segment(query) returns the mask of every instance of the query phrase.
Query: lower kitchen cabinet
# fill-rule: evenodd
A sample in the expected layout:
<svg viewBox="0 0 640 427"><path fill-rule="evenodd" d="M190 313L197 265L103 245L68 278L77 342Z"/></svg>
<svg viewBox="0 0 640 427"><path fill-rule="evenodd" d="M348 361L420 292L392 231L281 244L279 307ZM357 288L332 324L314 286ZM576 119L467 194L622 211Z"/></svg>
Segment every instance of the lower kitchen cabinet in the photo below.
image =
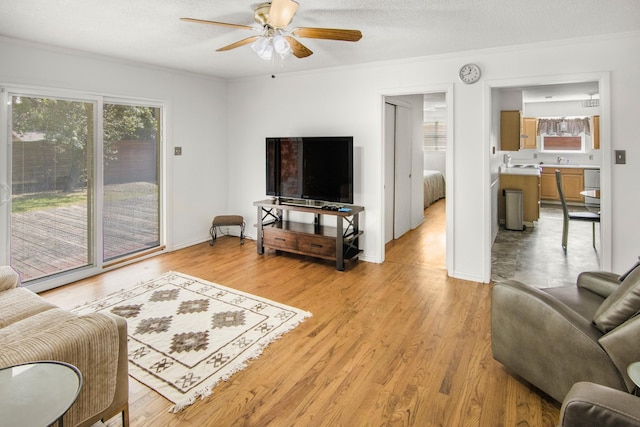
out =
<svg viewBox="0 0 640 427"><path fill-rule="evenodd" d="M540 208L539 202L540 200L540 177L536 175L500 174L500 189L498 199L498 216L500 223L504 223L506 219L506 204L503 190L507 189L514 190L521 190L523 193L523 220L527 226L533 226L533 222L539 220Z"/></svg>
<svg viewBox="0 0 640 427"><path fill-rule="evenodd" d="M584 169L578 168L546 167L543 167L540 179L541 183L540 196L541 200L559 201L559 197L555 175L555 170L560 170L562 179L564 196L567 202L584 202L584 198L580 193L584 188Z"/></svg>

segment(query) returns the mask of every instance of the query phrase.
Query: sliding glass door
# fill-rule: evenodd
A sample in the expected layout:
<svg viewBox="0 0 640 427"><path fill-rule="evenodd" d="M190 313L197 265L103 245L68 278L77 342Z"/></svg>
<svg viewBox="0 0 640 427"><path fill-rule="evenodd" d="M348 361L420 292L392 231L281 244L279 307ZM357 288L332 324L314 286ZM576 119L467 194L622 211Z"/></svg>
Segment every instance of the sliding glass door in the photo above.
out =
<svg viewBox="0 0 640 427"><path fill-rule="evenodd" d="M161 109L157 107L108 103L104 103L104 138L103 161L104 168L103 237L103 260L109 261L160 246L160 213L159 160L160 125Z"/></svg>
<svg viewBox="0 0 640 427"><path fill-rule="evenodd" d="M0 148L1 167L0 172L0 264L10 263L20 274L23 282L27 285L55 278L59 283L61 277L81 270L98 272L102 267L124 261L161 247L161 177L160 160L162 106L146 105L128 100L76 99L2 90L2 100L6 106L6 117L0 125L0 134L8 135L9 141Z"/></svg>
<svg viewBox="0 0 640 427"><path fill-rule="evenodd" d="M57 98L16 95L10 95L11 175L10 224L10 263L21 275L23 282L90 265L94 262L92 249L93 207L94 199L92 185L94 178L93 155L95 136L96 103Z"/></svg>

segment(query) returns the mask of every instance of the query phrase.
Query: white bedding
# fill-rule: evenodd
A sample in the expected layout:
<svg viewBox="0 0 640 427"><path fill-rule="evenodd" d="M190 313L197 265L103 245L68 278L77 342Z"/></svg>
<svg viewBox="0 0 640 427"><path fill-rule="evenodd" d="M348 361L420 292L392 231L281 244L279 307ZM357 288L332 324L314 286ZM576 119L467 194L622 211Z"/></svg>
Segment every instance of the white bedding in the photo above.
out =
<svg viewBox="0 0 640 427"><path fill-rule="evenodd" d="M445 188L446 188L444 175L440 171L424 170L424 209L429 206L435 201L445 197Z"/></svg>

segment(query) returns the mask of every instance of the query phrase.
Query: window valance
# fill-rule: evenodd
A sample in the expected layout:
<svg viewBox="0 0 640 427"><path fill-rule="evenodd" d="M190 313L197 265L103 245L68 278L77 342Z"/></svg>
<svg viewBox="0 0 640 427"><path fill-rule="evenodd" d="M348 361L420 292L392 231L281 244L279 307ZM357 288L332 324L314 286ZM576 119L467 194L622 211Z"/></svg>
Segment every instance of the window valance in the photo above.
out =
<svg viewBox="0 0 640 427"><path fill-rule="evenodd" d="M550 135L556 135L569 134L574 136L583 133L587 135L591 135L590 129L589 118L585 117L586 118L573 118L569 119L563 118L538 118L537 135L545 134Z"/></svg>

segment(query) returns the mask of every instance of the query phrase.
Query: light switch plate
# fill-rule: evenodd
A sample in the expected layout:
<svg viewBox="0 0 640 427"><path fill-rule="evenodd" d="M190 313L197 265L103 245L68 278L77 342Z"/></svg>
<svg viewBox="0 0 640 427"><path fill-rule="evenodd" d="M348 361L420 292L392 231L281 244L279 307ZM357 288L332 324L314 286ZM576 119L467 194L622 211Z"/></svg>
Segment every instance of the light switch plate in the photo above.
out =
<svg viewBox="0 0 640 427"><path fill-rule="evenodd" d="M174 146L174 155L178 156L182 155L182 147L180 147L176 146L175 148Z"/></svg>
<svg viewBox="0 0 640 427"><path fill-rule="evenodd" d="M626 164L626 150L615 150L615 163L618 164Z"/></svg>

